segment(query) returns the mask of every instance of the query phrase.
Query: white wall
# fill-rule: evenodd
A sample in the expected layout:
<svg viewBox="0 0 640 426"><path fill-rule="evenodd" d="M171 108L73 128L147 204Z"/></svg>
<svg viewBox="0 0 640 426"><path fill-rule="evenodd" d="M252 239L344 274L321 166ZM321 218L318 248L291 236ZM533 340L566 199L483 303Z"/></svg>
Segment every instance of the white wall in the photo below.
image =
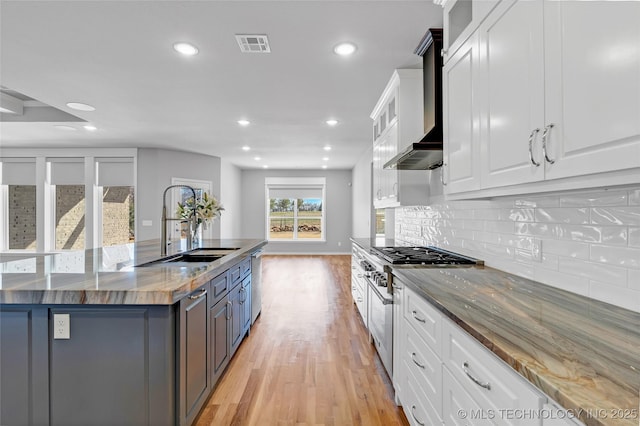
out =
<svg viewBox="0 0 640 426"><path fill-rule="evenodd" d="M370 238L372 235L372 217L373 213L372 206L372 160L373 150L371 146L362 156L352 171L353 210L352 223L352 236L356 238Z"/></svg>
<svg viewBox="0 0 640 426"><path fill-rule="evenodd" d="M266 210L265 177L326 177L325 198L326 242L270 242L264 249L270 253L291 253L295 254L312 253L350 253L350 243L349 238L352 233L351 221L352 211L351 170L242 170L242 238L266 238Z"/></svg>
<svg viewBox="0 0 640 426"><path fill-rule="evenodd" d="M225 208L220 219L220 238L240 238L242 231L242 217L241 201L242 189L242 173L241 169L221 158L221 174L220 195L219 199Z"/></svg>
<svg viewBox="0 0 640 426"><path fill-rule="evenodd" d="M395 239L403 245L433 245L485 260L486 265L559 288L640 312L640 186L628 188L616 188L494 198L490 200L460 201L446 201L442 195L433 197L429 206L396 208ZM534 238L541 241L542 261L538 262L531 258L531 246ZM439 171L433 171L431 194L442 193L439 182Z"/></svg>
<svg viewBox="0 0 640 426"><path fill-rule="evenodd" d="M136 241L160 238L161 228L162 196L165 188L170 185L173 177L199 180L212 181L212 194L220 199L220 175L221 171L220 158L208 155L162 149L139 148L138 152L137 191L135 195L137 199L136 224ZM213 238L220 238L220 223L217 219L213 224ZM141 226L144 220L152 220L152 226Z"/></svg>

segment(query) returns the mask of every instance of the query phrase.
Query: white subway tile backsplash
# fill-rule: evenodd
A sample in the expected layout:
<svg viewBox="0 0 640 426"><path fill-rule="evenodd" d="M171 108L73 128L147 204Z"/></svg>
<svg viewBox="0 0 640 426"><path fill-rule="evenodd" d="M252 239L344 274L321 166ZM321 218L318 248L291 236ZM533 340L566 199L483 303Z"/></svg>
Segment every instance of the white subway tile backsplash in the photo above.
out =
<svg viewBox="0 0 640 426"><path fill-rule="evenodd" d="M640 188L593 191L580 191L530 196L502 197L489 200L446 201L443 196L436 197L433 205L399 208L396 212L396 241L410 245L433 245L485 260L485 265L563 289L640 311ZM531 248L534 237L542 243L542 262L532 259Z"/></svg>
<svg viewBox="0 0 640 426"><path fill-rule="evenodd" d="M620 247L601 245L592 245L591 248L591 256L590 254L591 261L626 267L631 268L640 269L640 249L624 247Z"/></svg>
<svg viewBox="0 0 640 426"><path fill-rule="evenodd" d="M588 260L590 257L590 248L589 244L577 242L561 240L545 239L543 242L543 253L552 253L561 256L581 259Z"/></svg>
<svg viewBox="0 0 640 426"><path fill-rule="evenodd" d="M640 291L633 290L628 288L612 290L610 285L606 282L602 282L591 280L589 286L589 297L629 309L640 313Z"/></svg>
<svg viewBox="0 0 640 426"><path fill-rule="evenodd" d="M577 224L590 224L590 210L586 208L537 208L535 211L535 222L554 223Z"/></svg>
<svg viewBox="0 0 640 426"><path fill-rule="evenodd" d="M601 225L633 225L640 226L640 207L631 207L613 208L609 207L603 208L599 207L591 209L591 223Z"/></svg>
<svg viewBox="0 0 640 426"><path fill-rule="evenodd" d="M518 208L516 209L507 209L501 210L499 220L508 220L516 222L534 222L534 209L530 208L527 209L523 208Z"/></svg>
<svg viewBox="0 0 640 426"><path fill-rule="evenodd" d="M640 228L636 228L630 227L629 229L628 240L629 246L634 247L640 247Z"/></svg>
<svg viewBox="0 0 640 426"><path fill-rule="evenodd" d="M609 191L606 190L592 193L577 193L560 196L560 206L565 207L606 206L626 206L628 203L628 192L624 190L613 190Z"/></svg>
<svg viewBox="0 0 640 426"><path fill-rule="evenodd" d="M640 291L640 270L636 269L629 269L628 272L628 287L633 290Z"/></svg>
<svg viewBox="0 0 640 426"><path fill-rule="evenodd" d="M627 269L602 263L590 262L572 258L559 258L559 271L565 273L590 279L609 283L616 286L622 287L626 287L627 281Z"/></svg>

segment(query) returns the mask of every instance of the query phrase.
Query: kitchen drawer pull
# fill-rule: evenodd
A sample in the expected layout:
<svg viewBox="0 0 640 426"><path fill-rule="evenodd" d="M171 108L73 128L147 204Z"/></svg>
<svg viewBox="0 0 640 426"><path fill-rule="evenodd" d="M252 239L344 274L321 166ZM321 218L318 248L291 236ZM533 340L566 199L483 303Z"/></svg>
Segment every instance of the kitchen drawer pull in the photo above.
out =
<svg viewBox="0 0 640 426"><path fill-rule="evenodd" d="M551 129L555 126L552 122L545 127L542 138L542 147L545 160L550 164L554 164L556 160L549 158L547 150L547 144L548 134Z"/></svg>
<svg viewBox="0 0 640 426"><path fill-rule="evenodd" d="M207 291L205 288L201 288L203 289L200 289L200 294L187 296L191 300L195 300L203 297L206 295Z"/></svg>
<svg viewBox="0 0 640 426"><path fill-rule="evenodd" d="M414 351L411 356L412 361L419 367L423 369L425 368L425 365L421 364L415 359L416 354Z"/></svg>
<svg viewBox="0 0 640 426"><path fill-rule="evenodd" d="M468 377L475 383L479 386L488 390L492 390L489 382L482 382L471 374L469 370L469 363L465 361L463 364L463 370Z"/></svg>
<svg viewBox="0 0 640 426"><path fill-rule="evenodd" d="M415 416L414 411L416 408L416 406L414 405L412 405L411 410L411 414L414 419L419 425L423 426L426 424L422 422Z"/></svg>
<svg viewBox="0 0 640 426"><path fill-rule="evenodd" d="M358 303L362 303L363 301L364 300L360 297L357 298Z"/></svg>
<svg viewBox="0 0 640 426"><path fill-rule="evenodd" d="M418 311L414 310L412 312L413 317L418 321L424 323L426 323L426 320L417 316L417 312Z"/></svg>
<svg viewBox="0 0 640 426"><path fill-rule="evenodd" d="M380 189L378 189L377 193L376 191L377 199L377 200L381 200L382 199L382 195L381 197L382 190Z"/></svg>
<svg viewBox="0 0 640 426"><path fill-rule="evenodd" d="M529 150L529 157L530 161L533 165L537 167L541 164L535 160L533 154L533 143L535 139L535 136L541 131L538 127L531 132L528 142ZM545 136L546 134L546 129L545 131ZM544 141L544 136L543 138L543 143Z"/></svg>

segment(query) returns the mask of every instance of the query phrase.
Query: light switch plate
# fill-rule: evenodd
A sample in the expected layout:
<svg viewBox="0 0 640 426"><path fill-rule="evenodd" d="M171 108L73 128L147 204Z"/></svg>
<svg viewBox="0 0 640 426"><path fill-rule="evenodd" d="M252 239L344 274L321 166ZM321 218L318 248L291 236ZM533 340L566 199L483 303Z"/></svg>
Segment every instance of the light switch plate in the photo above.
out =
<svg viewBox="0 0 640 426"><path fill-rule="evenodd" d="M54 328L54 339L70 339L70 314L53 314Z"/></svg>

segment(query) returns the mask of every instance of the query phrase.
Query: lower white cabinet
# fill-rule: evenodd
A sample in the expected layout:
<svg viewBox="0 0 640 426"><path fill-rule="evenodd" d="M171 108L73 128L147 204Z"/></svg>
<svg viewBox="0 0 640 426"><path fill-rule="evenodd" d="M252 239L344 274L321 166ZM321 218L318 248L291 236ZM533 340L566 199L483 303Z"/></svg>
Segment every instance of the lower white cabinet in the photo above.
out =
<svg viewBox="0 0 640 426"><path fill-rule="evenodd" d="M571 413L552 402L550 402L543 405L543 411L544 415L542 423L542 426L583 426L584 424L575 418Z"/></svg>
<svg viewBox="0 0 640 426"><path fill-rule="evenodd" d="M495 425L542 426L542 416L526 416L517 414L523 412L540 413L547 400L546 396L462 329L442 314L425 299L396 278L393 286L401 287L401 306L404 314L400 320L394 322L394 333L401 337L394 348L394 361L399 370L394 372L394 386L401 391L396 396L411 425ZM553 422L545 425L556 426Z"/></svg>

